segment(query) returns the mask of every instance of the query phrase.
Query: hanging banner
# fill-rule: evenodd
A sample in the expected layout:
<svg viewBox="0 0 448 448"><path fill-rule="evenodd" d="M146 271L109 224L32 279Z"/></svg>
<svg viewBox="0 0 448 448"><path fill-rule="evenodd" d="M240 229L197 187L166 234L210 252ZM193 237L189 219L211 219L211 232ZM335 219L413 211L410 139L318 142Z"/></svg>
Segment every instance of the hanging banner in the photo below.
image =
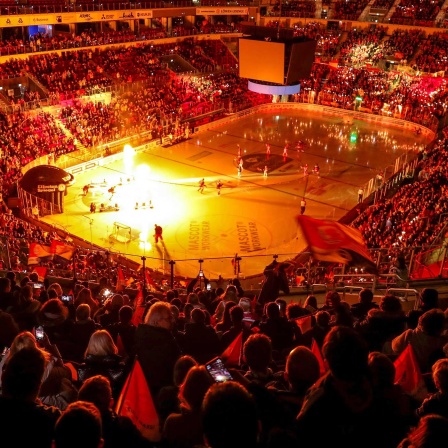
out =
<svg viewBox="0 0 448 448"><path fill-rule="evenodd" d="M31 16L0 16L0 28L9 27L26 26L30 25L30 20Z"/></svg>
<svg viewBox="0 0 448 448"><path fill-rule="evenodd" d="M196 15L201 15L205 16L210 15L248 15L249 13L248 8L230 7L206 7L202 8L196 8Z"/></svg>
<svg viewBox="0 0 448 448"><path fill-rule="evenodd" d="M135 13L137 19L153 18L153 11L151 10L136 10Z"/></svg>
<svg viewBox="0 0 448 448"><path fill-rule="evenodd" d="M0 27L14 27L21 26L44 25L83 23L108 21L125 20L146 19L153 18L153 10L124 10L122 11L103 11L71 13L50 14L46 14L15 16L0 16Z"/></svg>

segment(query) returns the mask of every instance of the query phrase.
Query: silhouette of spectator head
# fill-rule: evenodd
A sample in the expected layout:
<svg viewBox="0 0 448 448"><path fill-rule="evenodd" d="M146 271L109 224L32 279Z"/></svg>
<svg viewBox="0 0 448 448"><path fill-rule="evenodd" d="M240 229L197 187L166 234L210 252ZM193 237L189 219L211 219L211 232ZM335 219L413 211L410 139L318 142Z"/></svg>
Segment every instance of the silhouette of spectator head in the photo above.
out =
<svg viewBox="0 0 448 448"><path fill-rule="evenodd" d="M198 293L192 292L188 294L187 298L186 303L189 303L196 307L197 306L199 306L199 298L197 294Z"/></svg>
<svg viewBox="0 0 448 448"><path fill-rule="evenodd" d="M239 279L238 278L234 278L229 281L229 285L231 285L235 287L236 288L236 292L239 297L241 297L244 295L244 291L241 285L241 283Z"/></svg>
<svg viewBox="0 0 448 448"><path fill-rule="evenodd" d="M6 278L10 279L11 285L15 284L16 280L16 273L13 271L8 271L6 274Z"/></svg>
<svg viewBox="0 0 448 448"><path fill-rule="evenodd" d="M227 301L222 300L218 305L215 315L215 321L217 322L221 322L226 323L230 322L230 311L235 305L236 304L232 301Z"/></svg>
<svg viewBox="0 0 448 448"><path fill-rule="evenodd" d="M293 391L300 394L305 394L306 390L320 378L320 367L317 358L311 350L304 346L297 346L289 354L286 360L286 363L284 377L289 383Z"/></svg>
<svg viewBox="0 0 448 448"><path fill-rule="evenodd" d="M225 292L222 294L221 298L225 301L231 301L235 303L236 305L238 302L238 291L236 286L232 284L229 284L226 288Z"/></svg>
<svg viewBox="0 0 448 448"><path fill-rule="evenodd" d="M183 303L181 299L177 297L174 297L169 303L172 305L177 307L180 313L183 309Z"/></svg>
<svg viewBox="0 0 448 448"><path fill-rule="evenodd" d="M268 319L272 319L279 318L281 315L279 305L275 302L268 302L266 306L266 315Z"/></svg>
<svg viewBox="0 0 448 448"><path fill-rule="evenodd" d="M380 302L380 309L385 312L394 314L398 313L402 311L402 306L400 301L399 298L391 294L385 294L387 295L383 296Z"/></svg>
<svg viewBox="0 0 448 448"><path fill-rule="evenodd" d="M203 365L198 365L190 368L180 388L178 396L180 404L191 411L198 412L200 411L204 397L206 393L214 382Z"/></svg>
<svg viewBox="0 0 448 448"><path fill-rule="evenodd" d="M27 285L30 281L30 280L29 276L26 276L22 278L19 283L20 287L22 288Z"/></svg>
<svg viewBox="0 0 448 448"><path fill-rule="evenodd" d="M158 327L162 327L166 329L171 330L173 322L172 323L173 318L171 308L169 303L160 301L158 301L150 307L148 312L145 318L145 324L152 326Z"/></svg>
<svg viewBox="0 0 448 448"><path fill-rule="evenodd" d="M40 309L38 314L37 319L40 325L51 327L60 325L64 323L68 317L69 313L68 309L59 298L53 298L44 303Z"/></svg>
<svg viewBox="0 0 448 448"><path fill-rule="evenodd" d="M395 380L395 367L391 359L387 355L377 351L369 352L368 359L368 363L369 369L373 383L374 387L378 389L388 389L394 386Z"/></svg>
<svg viewBox="0 0 448 448"><path fill-rule="evenodd" d="M54 448L102 448L104 441L102 438L102 422L101 415L96 406L91 403L84 401L77 401L70 404L65 411L56 422L54 434Z"/></svg>
<svg viewBox="0 0 448 448"><path fill-rule="evenodd" d="M29 278L31 282L39 282L39 278L37 272L33 272L29 274Z"/></svg>
<svg viewBox="0 0 448 448"><path fill-rule="evenodd" d="M99 356L118 355L118 349L113 340L112 337L108 331L103 329L94 331L90 337L85 353L85 356L91 355L95 356Z"/></svg>
<svg viewBox="0 0 448 448"><path fill-rule="evenodd" d="M334 326L325 337L322 349L322 353L328 364L329 370L334 377L339 380L349 382L356 382L365 376L368 371L368 347L366 342L358 332L351 328L344 326Z"/></svg>
<svg viewBox="0 0 448 448"><path fill-rule="evenodd" d="M37 399L40 389L46 365L46 360L42 351L35 347L25 347L18 351L8 359L2 374L2 394L7 397L33 402Z"/></svg>
<svg viewBox="0 0 448 448"><path fill-rule="evenodd" d="M286 311L286 315L288 319L292 319L300 317L304 315L308 311L305 311L299 303L291 303L287 305Z"/></svg>
<svg viewBox="0 0 448 448"><path fill-rule="evenodd" d="M421 303L420 304L420 308L424 310L428 310L439 307L438 300L438 292L436 289L430 288L424 288L421 293L420 299Z"/></svg>
<svg viewBox="0 0 448 448"><path fill-rule="evenodd" d="M48 298L51 299L58 299L58 295L56 290L54 289L49 289L47 290Z"/></svg>
<svg viewBox="0 0 448 448"><path fill-rule="evenodd" d="M443 311L439 309L432 309L427 311L419 317L418 322L418 328L420 329L429 336L438 336L444 331L446 319Z"/></svg>
<svg viewBox="0 0 448 448"><path fill-rule="evenodd" d="M246 297L242 297L239 301L238 305L242 307L244 312L250 312L251 310L251 303L250 299Z"/></svg>
<svg viewBox="0 0 448 448"><path fill-rule="evenodd" d="M84 322L88 320L91 316L91 310L89 305L85 303L82 303L76 307L75 315L76 321L80 322Z"/></svg>
<svg viewBox="0 0 448 448"><path fill-rule="evenodd" d="M234 305L230 310L230 318L232 322L233 325L237 324L242 322L244 317L244 312L243 308L239 305Z"/></svg>
<svg viewBox="0 0 448 448"><path fill-rule="evenodd" d="M129 324L131 321L133 316L133 312L134 312L131 306L127 305L124 305L120 308L119 313L119 319L121 323L125 324Z"/></svg>
<svg viewBox="0 0 448 448"><path fill-rule="evenodd" d="M124 300L122 295L120 294L115 294L112 296L111 303L111 308L113 309L117 309L119 310L124 304Z"/></svg>
<svg viewBox="0 0 448 448"><path fill-rule="evenodd" d="M112 400L112 391L109 379L102 375L95 375L85 380L79 389L78 396L78 400L85 401L94 404L102 414L108 411L110 408Z"/></svg>
<svg viewBox="0 0 448 448"><path fill-rule="evenodd" d="M327 307L333 308L341 303L341 298L338 292L336 291L328 291L325 297L325 303Z"/></svg>
<svg viewBox="0 0 448 448"><path fill-rule="evenodd" d="M179 386L182 384L189 370L193 367L198 365L197 361L193 357L189 355L182 355L176 362L174 366L173 373L173 381L174 385Z"/></svg>
<svg viewBox="0 0 448 448"><path fill-rule="evenodd" d="M188 303L186 303L183 308L183 311L185 319L187 322L191 320L191 313L194 308L194 307L192 304Z"/></svg>
<svg viewBox="0 0 448 448"><path fill-rule="evenodd" d="M350 306L348 302L342 301L337 305L333 308L334 314L332 322L333 325L344 325L349 327L353 326L354 320L353 314L352 314Z"/></svg>
<svg viewBox="0 0 448 448"><path fill-rule="evenodd" d="M61 298L63 294L63 290L60 284L58 283L53 283L49 286L48 291L52 290L56 291L57 295L57 297Z"/></svg>
<svg viewBox="0 0 448 448"><path fill-rule="evenodd" d="M266 335L262 333L256 333L258 334L253 334L248 337L243 346L243 352L247 365L250 370L257 372L266 372L272 362L272 346L271 339Z"/></svg>
<svg viewBox="0 0 448 448"><path fill-rule="evenodd" d="M10 292L11 290L11 281L9 278L5 277L0 277L0 293Z"/></svg>
<svg viewBox="0 0 448 448"><path fill-rule="evenodd" d="M166 301L169 302L175 298L176 298L176 296L175 291L170 289L171 290L166 291L165 296Z"/></svg>
<svg viewBox="0 0 448 448"><path fill-rule="evenodd" d="M201 324L205 324L205 321L206 317L204 312L199 308L194 308L191 313L191 321L194 323Z"/></svg>
<svg viewBox="0 0 448 448"><path fill-rule="evenodd" d="M371 289L367 288L364 288L360 290L358 297L360 303L371 304L369 303L373 302L374 296L373 292Z"/></svg>
<svg viewBox="0 0 448 448"><path fill-rule="evenodd" d="M400 443L399 447L404 447L406 446L414 448L444 448L446 445L446 441L448 438L448 419L436 414L429 414L420 419L417 426L413 428L407 438L405 439L408 443L406 444Z"/></svg>
<svg viewBox="0 0 448 448"><path fill-rule="evenodd" d="M170 307L172 314L173 318L174 326L177 326L179 320L180 312L179 308L175 305L171 303L170 302Z"/></svg>
<svg viewBox="0 0 448 448"><path fill-rule="evenodd" d="M211 448L253 448L257 447L257 440L259 432L259 424L256 403L251 394L241 385L233 381L228 381L223 383L216 383L212 385L206 394L202 404L204 438L207 445Z"/></svg>
<svg viewBox="0 0 448 448"><path fill-rule="evenodd" d="M317 312L315 318L316 316L316 325L322 328L325 328L329 326L330 321L331 317L329 313L327 311L323 310L318 312Z"/></svg>
<svg viewBox="0 0 448 448"><path fill-rule="evenodd" d="M442 358L435 362L432 367L432 375L433 381L437 389L444 395L448 394L448 358Z"/></svg>

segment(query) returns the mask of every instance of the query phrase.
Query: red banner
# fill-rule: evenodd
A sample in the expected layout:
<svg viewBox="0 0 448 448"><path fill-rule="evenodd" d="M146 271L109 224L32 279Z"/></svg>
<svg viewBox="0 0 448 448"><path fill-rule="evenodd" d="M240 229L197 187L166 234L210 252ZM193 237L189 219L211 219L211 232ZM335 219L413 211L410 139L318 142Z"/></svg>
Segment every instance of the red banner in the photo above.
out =
<svg viewBox="0 0 448 448"><path fill-rule="evenodd" d="M376 266L368 251L362 236L358 230L343 224L329 220L319 220L302 215L298 215L297 219L310 250L315 260L334 262L363 267L371 271L376 271Z"/></svg>
<svg viewBox="0 0 448 448"><path fill-rule="evenodd" d="M138 360L136 360L130 373L123 387L123 389L118 399L116 409L117 414L123 416L130 418L145 438L153 442L157 442L161 439L159 419L151 394L142 369Z"/></svg>
<svg viewBox="0 0 448 448"><path fill-rule="evenodd" d="M240 366L241 362L243 345L242 341L243 333L241 332L228 347L224 351L221 356L222 359L226 366Z"/></svg>
<svg viewBox="0 0 448 448"><path fill-rule="evenodd" d="M71 260L75 251L75 247L73 246L68 245L60 241L54 240L53 240L51 244L51 252L55 255L59 256L64 259L67 260Z"/></svg>
<svg viewBox="0 0 448 448"><path fill-rule="evenodd" d="M38 264L41 262L49 261L53 259L53 254L51 251L51 247L37 243L31 243L29 249L28 265Z"/></svg>

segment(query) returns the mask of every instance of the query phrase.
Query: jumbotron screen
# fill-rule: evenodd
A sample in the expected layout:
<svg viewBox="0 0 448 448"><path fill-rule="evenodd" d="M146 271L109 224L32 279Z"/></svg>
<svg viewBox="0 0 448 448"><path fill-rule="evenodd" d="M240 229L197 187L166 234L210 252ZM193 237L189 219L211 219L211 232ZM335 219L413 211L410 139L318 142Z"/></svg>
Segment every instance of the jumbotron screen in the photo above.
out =
<svg viewBox="0 0 448 448"><path fill-rule="evenodd" d="M239 38L239 76L243 78L268 82L279 84L284 84L285 80L285 44L277 42L269 42L262 40L258 40Z"/></svg>

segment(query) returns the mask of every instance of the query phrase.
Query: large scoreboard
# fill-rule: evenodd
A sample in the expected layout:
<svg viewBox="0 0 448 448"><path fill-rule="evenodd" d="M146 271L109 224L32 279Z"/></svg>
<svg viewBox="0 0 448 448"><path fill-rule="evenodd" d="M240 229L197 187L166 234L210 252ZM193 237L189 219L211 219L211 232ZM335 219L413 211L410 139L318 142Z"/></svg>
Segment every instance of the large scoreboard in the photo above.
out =
<svg viewBox="0 0 448 448"><path fill-rule="evenodd" d="M301 38L294 38L292 34L279 34L275 28L263 27L249 27L253 34L240 38L238 47L239 59L239 76L251 80L283 85L297 84L301 79L309 78L314 60L317 42L313 40Z"/></svg>

